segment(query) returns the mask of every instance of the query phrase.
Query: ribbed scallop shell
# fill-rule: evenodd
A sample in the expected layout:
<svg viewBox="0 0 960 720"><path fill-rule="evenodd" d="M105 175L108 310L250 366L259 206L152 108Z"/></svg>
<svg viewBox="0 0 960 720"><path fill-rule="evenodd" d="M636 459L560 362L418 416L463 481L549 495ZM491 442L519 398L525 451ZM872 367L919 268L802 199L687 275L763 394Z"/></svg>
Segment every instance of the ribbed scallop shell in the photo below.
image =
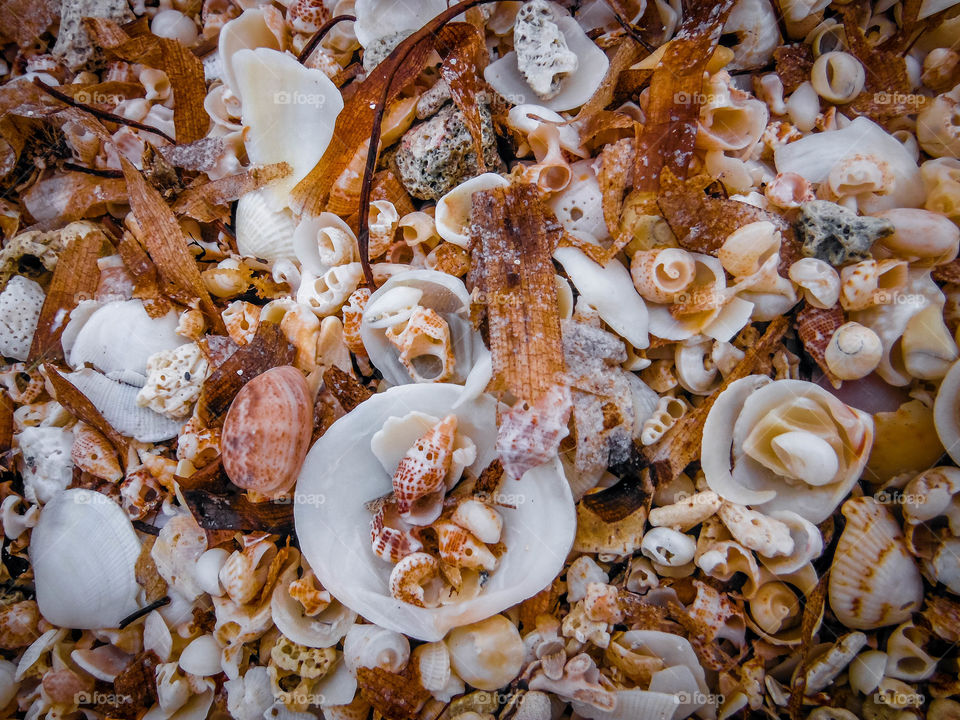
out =
<svg viewBox="0 0 960 720"><path fill-rule="evenodd" d="M438 515L445 487L444 479L451 462L458 417L449 415L419 438L412 448L401 459L392 481L398 509L404 519L410 519L413 514L420 515L418 511L425 501L436 508L424 509L429 514L429 510L435 509ZM441 493L436 504L430 496ZM425 521L430 523L436 516Z"/></svg>
<svg viewBox="0 0 960 720"><path fill-rule="evenodd" d="M828 591L830 607L841 622L848 627L860 629L872 629L906 621L919 606L923 597L923 586L920 573L908 551L901 531L894 517L886 507L868 496L848 500L841 509L847 521L838 543L831 570Z"/></svg>
<svg viewBox="0 0 960 720"><path fill-rule="evenodd" d="M293 236L295 227L292 214L289 209L274 209L263 191L258 190L243 195L238 201L236 213L236 232L237 248L240 255L253 257L269 261L294 257Z"/></svg>

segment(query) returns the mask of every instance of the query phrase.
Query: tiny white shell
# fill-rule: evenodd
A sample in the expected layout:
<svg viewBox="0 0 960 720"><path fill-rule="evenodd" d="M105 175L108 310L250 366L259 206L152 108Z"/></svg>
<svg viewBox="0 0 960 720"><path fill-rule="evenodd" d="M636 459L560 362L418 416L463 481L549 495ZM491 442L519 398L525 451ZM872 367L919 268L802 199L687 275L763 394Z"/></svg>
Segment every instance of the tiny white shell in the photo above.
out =
<svg viewBox="0 0 960 720"><path fill-rule="evenodd" d="M644 534L641 544L641 552L653 562L670 567L679 567L685 565L693 560L696 549L696 541L693 537L667 527L656 527Z"/></svg>
<svg viewBox="0 0 960 720"><path fill-rule="evenodd" d="M875 332L855 322L850 322L844 324L834 332L825 351L825 360L831 372L842 380L853 380L865 377L876 369L882 359L883 349L880 339Z"/></svg>
<svg viewBox="0 0 960 720"><path fill-rule="evenodd" d="M851 663L849 669L849 683L852 689L862 694L867 695L875 691L884 676L887 662L887 653L877 650L867 650L856 657Z"/></svg>
<svg viewBox="0 0 960 720"><path fill-rule="evenodd" d="M297 578L297 565L293 563L281 578L274 590L271 600L271 615L274 623L281 632L292 641L309 648L326 648L335 646L344 636L352 626L357 616L354 612L337 601L332 602L327 608L312 616L305 615L303 606L289 594L289 585Z"/></svg>
<svg viewBox="0 0 960 720"><path fill-rule="evenodd" d="M863 89L865 82L865 69L858 59L849 53L836 51L822 54L814 62L811 73L811 81L819 96L830 103L843 104L849 102L858 96Z"/></svg>
<svg viewBox="0 0 960 720"><path fill-rule="evenodd" d="M193 575L197 582L203 590L213 596L223 596L224 590L218 575L229 557L229 553L224 548L213 548L204 552L197 560Z"/></svg>
<svg viewBox="0 0 960 720"><path fill-rule="evenodd" d="M366 625L354 624L346 633L343 649L343 659L348 669L355 674L358 668L380 668L397 674L406 666L410 656L410 645L408 640L403 634L375 625Z"/></svg>
<svg viewBox="0 0 960 720"><path fill-rule="evenodd" d="M286 208L276 209L264 189L260 189L241 196L237 204L235 224L237 248L240 255L262 259L270 262L283 258L292 258L295 254L293 245L294 225L292 213Z"/></svg>
<svg viewBox="0 0 960 720"><path fill-rule="evenodd" d="M835 269L827 263L816 258L801 258L790 266L788 273L790 280L802 288L804 297L808 304L821 309L828 309L837 304L840 294L841 283L839 275Z"/></svg>
<svg viewBox="0 0 960 720"><path fill-rule="evenodd" d="M186 672L199 677L207 677L221 672L221 648L212 634L206 634L193 639L181 652L178 663L181 668Z"/></svg>
<svg viewBox="0 0 960 720"><path fill-rule="evenodd" d="M333 213L323 212L318 215L305 218L298 223L292 235L292 240L294 252L301 265L302 274L321 275L333 267L359 260L359 252L356 238L351 228L338 216Z"/></svg>

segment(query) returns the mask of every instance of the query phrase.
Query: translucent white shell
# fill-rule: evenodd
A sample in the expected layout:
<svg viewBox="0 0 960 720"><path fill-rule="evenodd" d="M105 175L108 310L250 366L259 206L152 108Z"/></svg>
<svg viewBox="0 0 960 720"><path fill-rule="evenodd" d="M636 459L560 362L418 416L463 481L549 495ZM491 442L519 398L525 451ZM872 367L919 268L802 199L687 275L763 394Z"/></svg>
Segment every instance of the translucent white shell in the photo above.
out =
<svg viewBox="0 0 960 720"><path fill-rule="evenodd" d="M702 448L702 465L707 484L719 495L729 501L752 506L767 513L778 510L790 510L814 523L822 522L851 490L866 463L873 441L873 421L869 415L846 405L815 384L797 380L772 381L765 376L754 375L735 381L717 397L704 426Z"/></svg>
<svg viewBox="0 0 960 720"><path fill-rule="evenodd" d="M919 606L923 597L923 583L918 569L908 551L897 521L886 507L869 496L848 500L841 509L847 521L836 548L828 586L829 604L838 620L848 627L862 629L872 629L902 622L908 619Z"/></svg>
<svg viewBox="0 0 960 720"><path fill-rule="evenodd" d="M588 154L580 147L580 139L578 131L573 125L565 124L565 119L562 115L540 105L534 104L521 104L511 108L508 114L508 123L511 127L520 132L528 135L544 124L538 117L551 123L557 123L558 135L560 146L565 150L580 157L584 157Z"/></svg>
<svg viewBox="0 0 960 720"><path fill-rule="evenodd" d="M358 41L366 49L379 38L398 33L408 33L420 28L437 15L447 9L447 3L443 0L421 0L415 4L399 0L357 0L354 13L357 19L353 27Z"/></svg>
<svg viewBox="0 0 960 720"><path fill-rule="evenodd" d="M445 273L429 270L407 270L393 275L371 296L365 307L360 327L361 336L370 360L388 382L396 386L412 382L413 378L399 358L399 350L386 336L387 330L407 321L418 305L436 311L448 324L455 357L453 382L464 382L472 369L488 353L478 332L474 330L469 320L470 296L461 280Z"/></svg>
<svg viewBox="0 0 960 720"><path fill-rule="evenodd" d="M697 147L709 150L742 150L755 144L760 138L766 126L769 115L766 105L749 94L737 89L731 85L728 73L722 71L713 75L707 87L706 101L700 106L700 122L696 141Z"/></svg>
<svg viewBox="0 0 960 720"><path fill-rule="evenodd" d="M240 255L253 257L269 261L294 257L293 243L294 225L292 213L287 208L275 209L269 201L264 189L247 193L240 198L237 205L235 222L237 247Z"/></svg>
<svg viewBox="0 0 960 720"><path fill-rule="evenodd" d="M366 624L353 624L346 633L343 649L343 660L349 670L354 674L359 667L372 668L378 667L391 672L401 672L408 662L410 655L410 642L403 634L376 625Z"/></svg>
<svg viewBox="0 0 960 720"><path fill-rule="evenodd" d="M602 203L602 192L591 160L581 160L570 164L571 177L569 184L564 190L551 196L549 203L561 224L569 231L590 237L597 241L605 239L609 233L604 219Z"/></svg>
<svg viewBox="0 0 960 720"><path fill-rule="evenodd" d="M245 141L248 156L252 162L262 164L287 162L292 170L291 174L270 184L269 192L278 208L287 204L289 191L313 169L330 143L336 119L343 107L343 100L338 89L322 71L304 67L294 57L266 47L254 49L240 49L232 57L232 67L236 77L236 91L242 100L242 120L247 129Z"/></svg>
<svg viewBox="0 0 960 720"><path fill-rule="evenodd" d="M365 504L391 491L391 477L370 449L371 438L390 417L404 417L413 409L439 418L456 413L460 430L477 444L477 458L468 471L476 475L495 458L496 424L496 402L487 394L455 406L465 391L454 385L403 385L374 396L334 424L313 447L305 461L295 496L325 496L325 504L295 503L294 516L303 551L321 584L340 601L374 623L425 641L439 640L452 628L480 620L513 605L545 588L561 569L575 533L575 512L569 487L558 463L547 464L526 473L520 480L510 484L510 491L524 498L515 508L500 508L504 524L503 541L507 550L477 598L432 609L420 608L392 599L387 586L392 567L374 555L369 542L370 513Z"/></svg>
<svg viewBox="0 0 960 720"><path fill-rule="evenodd" d="M282 634L302 646L313 648L326 648L335 646L343 637L356 619L356 613L340 603L335 601L322 611L312 616L305 614L303 605L290 595L290 585L297 577L297 565L293 564L287 569L275 588L271 600L271 617Z"/></svg>
<svg viewBox="0 0 960 720"><path fill-rule="evenodd" d="M836 305L839 299L841 283L837 271L827 263L816 258L801 258L790 266L788 273L791 280L802 288L803 295L808 304L821 309L827 309Z"/></svg>
<svg viewBox="0 0 960 720"><path fill-rule="evenodd" d="M774 154L777 172L795 172L811 183L825 182L834 167L856 155L880 158L891 179L890 187L885 187L883 193L868 193L857 198L859 209L865 213L874 213L893 208L919 207L923 204L925 193L916 160L901 142L865 117L858 117L845 128L812 134L793 142L777 147Z"/></svg>
<svg viewBox="0 0 960 720"><path fill-rule="evenodd" d="M94 301L86 302L73 312L62 337L64 351L71 366L77 368L87 363L115 378L140 385L145 381L147 361L151 355L164 350L171 350L185 343L185 339L176 334L177 314L172 310L162 318L154 319L149 316L140 300L113 301L102 305Z"/></svg>
<svg viewBox="0 0 960 720"><path fill-rule="evenodd" d="M435 220L437 233L445 240L461 247L468 248L470 244L470 214L472 206L472 196L474 192L509 185L509 180L495 173L484 173L459 184L444 195L437 201Z"/></svg>
<svg viewBox="0 0 960 720"><path fill-rule="evenodd" d="M134 567L140 552L140 543L127 515L115 502L103 494L84 489L71 489L63 492L44 506L30 541L30 560L34 572L38 605L43 616L50 623L68 628L89 629L115 627L124 617L137 609L137 598L140 588L136 581Z"/></svg>
<svg viewBox="0 0 960 720"><path fill-rule="evenodd" d="M589 258L579 248L561 247L554 252L554 257L562 266L583 300L596 310L604 322L636 348L641 349L649 346L647 307L635 288L629 272L618 259L613 259L603 267Z"/></svg>
<svg viewBox="0 0 960 720"><path fill-rule="evenodd" d="M297 225L292 237L294 251L303 272L318 276L335 266L353 262L359 260L359 252L355 235L347 223L333 213L323 212L318 215L302 219Z"/></svg>
<svg viewBox="0 0 960 720"><path fill-rule="evenodd" d="M90 368L84 368L64 376L82 393L91 401L113 428L122 434L143 442L160 442L177 436L184 423L182 420L172 420L147 408L140 407L137 403L138 388L121 382L114 381Z"/></svg>
<svg viewBox="0 0 960 720"><path fill-rule="evenodd" d="M843 52L828 52L821 55L815 60L812 70L811 81L819 96L828 102L836 104L843 104L851 101L858 96L864 87L866 72L859 60L849 53Z"/></svg>
<svg viewBox="0 0 960 720"><path fill-rule="evenodd" d="M609 63L606 54L592 42L576 20L558 9L557 24L569 48L578 58L577 71L568 75L561 81L559 92L548 100L539 99L518 68L517 54L512 51L488 65L484 73L485 79L500 96L512 104L521 104L538 102L550 110L559 111L571 110L584 104L596 91L606 73Z"/></svg>
<svg viewBox="0 0 960 720"><path fill-rule="evenodd" d="M233 93L238 96L240 92L233 63L234 56L239 50L264 47L279 50L280 46L278 40L267 25L263 10L258 8L250 8L242 12L240 16L228 22L221 28L218 38L218 59L222 69L224 80Z"/></svg>

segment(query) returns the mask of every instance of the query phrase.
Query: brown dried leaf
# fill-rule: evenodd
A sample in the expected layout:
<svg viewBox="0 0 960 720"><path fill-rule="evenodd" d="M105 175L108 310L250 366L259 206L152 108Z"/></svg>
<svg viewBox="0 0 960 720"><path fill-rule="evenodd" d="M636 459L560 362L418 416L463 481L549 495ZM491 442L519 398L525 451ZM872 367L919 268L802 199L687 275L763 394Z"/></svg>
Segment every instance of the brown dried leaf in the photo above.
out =
<svg viewBox="0 0 960 720"><path fill-rule="evenodd" d="M937 266L932 271L931 276L934 280L940 283L945 283L960 284L960 259L956 259L948 263Z"/></svg>
<svg viewBox="0 0 960 720"><path fill-rule="evenodd" d="M781 316L770 322L761 338L748 349L745 356L718 388L699 405L681 419L656 443L643 449L641 454L650 465L651 479L655 487L675 479L700 453L703 424L717 397L734 381L754 373L776 348L789 326L788 318Z"/></svg>
<svg viewBox="0 0 960 720"><path fill-rule="evenodd" d="M597 90L578 112L577 119L578 125L582 127L590 123L612 103L620 85L621 77L631 66L648 54L644 47L629 37L624 37L623 41L617 45L610 60L608 68L603 80ZM629 85L634 85L635 77L631 77Z"/></svg>
<svg viewBox="0 0 960 720"><path fill-rule="evenodd" d="M392 202L400 217L415 211L416 209L410 196L402 184L391 170L387 169L379 172L374 175L371 197L371 201L384 200Z"/></svg>
<svg viewBox="0 0 960 720"><path fill-rule="evenodd" d="M806 352L820 368L834 387L840 388L840 381L830 370L825 359L825 350L836 330L845 322L844 313L839 305L829 309L819 309L805 303L803 308L796 315L796 327L798 336L801 341Z"/></svg>
<svg viewBox="0 0 960 720"><path fill-rule="evenodd" d="M372 395L371 391L363 385L352 375L347 373L335 366L331 366L324 371L323 378L325 387L347 413L351 411Z"/></svg>
<svg viewBox="0 0 960 720"><path fill-rule="evenodd" d="M789 713L792 720L798 720L803 717L801 713L803 705L806 686L806 670L813 659L810 655L814 645L814 637L823 615L827 592L829 572L821 576L815 588L806 598L801 625L801 647L800 652L801 662L799 670L794 675L788 706Z"/></svg>
<svg viewBox="0 0 960 720"><path fill-rule="evenodd" d="M536 629L536 621L539 616L552 614L556 610L561 593L561 589L558 578L548 587L519 604L519 625L524 632Z"/></svg>
<svg viewBox="0 0 960 720"><path fill-rule="evenodd" d="M93 230L84 235L76 237L61 253L41 310L29 355L34 362L63 360L63 351L60 340L71 313L81 300L93 299L101 274L96 262L107 237L98 230Z"/></svg>
<svg viewBox="0 0 960 720"><path fill-rule="evenodd" d="M160 290L157 268L137 239L130 233L125 233L118 247L118 251L130 275L134 280L133 297L143 300L145 309L151 317L157 318L162 317L168 313L172 307L170 303L162 294Z"/></svg>
<svg viewBox="0 0 960 720"><path fill-rule="evenodd" d="M667 609L669 617L679 624L686 631L687 637L701 663L706 669L715 671L728 670L735 666L737 662L737 658L732 658L715 643L707 639L710 635L710 631L705 622L694 617L678 601L670 600Z"/></svg>
<svg viewBox="0 0 960 720"><path fill-rule="evenodd" d="M60 3L55 0L4 0L0 5L0 37L12 41L22 48L27 48L34 44L60 16Z"/></svg>
<svg viewBox="0 0 960 720"><path fill-rule="evenodd" d="M497 494L504 478L504 468L499 458L495 458L487 467L483 469L474 487L474 492L480 494L493 495Z"/></svg>
<svg viewBox="0 0 960 720"><path fill-rule="evenodd" d="M159 192L147 183L142 175L131 163L121 156L121 163L127 184L131 209L143 230L141 240L163 279L189 295L199 299L201 307L215 331L225 333L223 322L202 280L195 259L189 250L183 233L172 210L167 206Z"/></svg>
<svg viewBox="0 0 960 720"><path fill-rule="evenodd" d="M250 342L240 347L215 368L203 384L197 406L197 415L208 426L220 425L231 402L243 386L255 377L274 367L291 364L296 353L276 323L264 321L259 324L256 334Z"/></svg>
<svg viewBox="0 0 960 720"><path fill-rule="evenodd" d="M121 99L129 99L145 97L146 92L144 86L139 83L118 81L108 81L103 83L85 84L74 84L58 86L57 89L73 98L76 102L110 111Z"/></svg>
<svg viewBox="0 0 960 720"><path fill-rule="evenodd" d="M473 195L471 217L471 257L470 286L479 290L487 315L493 366L493 384L498 390L510 392L517 398L534 404L557 380L564 371L563 351L554 268L551 258L562 234L562 229L555 217L543 204L534 184L516 184L478 192Z"/></svg>
<svg viewBox="0 0 960 720"><path fill-rule="evenodd" d="M805 44L781 45L773 51L776 73L779 77L784 87L784 93L788 95L792 93L803 83L809 80L814 60L811 48Z"/></svg>
<svg viewBox="0 0 960 720"><path fill-rule="evenodd" d="M155 602L167 594L168 587L166 581L160 576L151 552L157 538L153 536L147 536L142 544L140 553L135 564L135 577L138 584L144 588L147 603Z"/></svg>
<svg viewBox="0 0 960 720"><path fill-rule="evenodd" d="M248 169L243 172L216 180L193 185L182 192L172 206L173 213L193 218L200 222L212 222L229 217L229 210L225 205L239 199L242 195L260 188L289 174L291 170L287 163L277 163Z"/></svg>
<svg viewBox="0 0 960 720"><path fill-rule="evenodd" d="M678 177L685 178L692 157L698 127L704 70L716 46L723 25L733 5L733 0L714 2L698 0L686 4L684 20L651 77L645 123L637 138L634 171L634 190L641 195L658 191L661 168L668 168Z"/></svg>
<svg viewBox="0 0 960 720"><path fill-rule="evenodd" d="M442 78L447 81L453 102L462 111L464 123L471 135L480 173L486 171L484 157L482 133L482 119L477 95L483 93L490 94L483 79L483 72L488 63L489 57L483 30L469 23L451 23L441 28L436 37L436 48L444 58L440 71Z"/></svg>
<svg viewBox="0 0 960 720"><path fill-rule="evenodd" d="M262 531L280 535L290 535L294 531L293 518L293 504L289 502L250 502L245 493L233 492L216 494L204 489L183 490L184 499L201 528L212 530L238 530L246 532Z"/></svg>
<svg viewBox="0 0 960 720"><path fill-rule="evenodd" d="M602 204L604 217L610 236L617 237L620 233L620 219L625 190L633 183L634 156L636 144L635 138L624 138L614 143L607 145L600 154L600 169L597 175L602 195ZM641 126L636 126L637 133Z"/></svg>
<svg viewBox="0 0 960 720"><path fill-rule="evenodd" d="M430 693L422 687L417 677L410 677L416 673L415 663L409 663L403 675L390 672L378 667L371 668L361 667L357 669L357 680L361 696L378 712L387 720L412 720L418 717L422 708L431 697Z"/></svg>
<svg viewBox="0 0 960 720"><path fill-rule="evenodd" d="M106 214L108 203L122 204L127 202L127 188L123 179L100 177L81 172L65 172L50 176L35 183L20 196L22 207L38 222L30 229L51 229L58 228L72 221Z"/></svg>
<svg viewBox="0 0 960 720"><path fill-rule="evenodd" d="M13 436L14 424L13 420L14 404L6 391L0 391L0 456L10 451L13 445Z"/></svg>
<svg viewBox="0 0 960 720"><path fill-rule="evenodd" d="M100 680L95 686L96 710L107 716L134 720L157 702L156 670L161 661L153 651L148 650L137 655L127 667L117 676L112 684Z"/></svg>
<svg viewBox="0 0 960 720"><path fill-rule="evenodd" d="M118 453L121 460L125 461L128 445L126 438L113 428L88 398L80 391L52 365L44 364L43 369L48 380L53 388L56 399L63 407L75 417L93 427L107 437Z"/></svg>
<svg viewBox="0 0 960 720"><path fill-rule="evenodd" d="M131 63L139 63L163 70L169 76L174 102L174 124L176 131L176 138L179 143L189 143L200 139L206 134L210 121L203 107L206 90L203 63L182 43L175 39L159 37L149 33L131 37L112 21L102 18L86 18L85 23L92 40L106 50L109 55Z"/></svg>

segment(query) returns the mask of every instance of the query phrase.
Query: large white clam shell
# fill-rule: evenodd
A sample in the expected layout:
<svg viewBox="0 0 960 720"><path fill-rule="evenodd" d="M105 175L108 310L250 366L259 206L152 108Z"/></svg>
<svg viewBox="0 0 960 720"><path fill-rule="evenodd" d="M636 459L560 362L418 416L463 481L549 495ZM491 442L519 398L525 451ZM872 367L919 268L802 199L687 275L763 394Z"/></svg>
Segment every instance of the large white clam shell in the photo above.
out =
<svg viewBox="0 0 960 720"><path fill-rule="evenodd" d="M496 400L485 394L456 406L466 391L452 384L402 385L372 397L332 425L311 449L302 468L295 495L294 518L302 549L321 584L338 600L372 622L420 640L438 641L452 628L482 620L539 592L559 574L573 541L576 522L572 495L558 462L544 464L505 486L520 500L514 508L497 508L503 517L505 553L480 594L472 599L432 609L416 607L391 598L388 588L391 566L372 553L369 534L371 515L365 504L390 492L392 480L370 448L371 438L392 417L403 417L415 410L441 418L455 412L459 430L477 443L477 459L468 469L476 475L496 457ZM299 498L324 497L324 503L308 503Z"/></svg>
<svg viewBox="0 0 960 720"><path fill-rule="evenodd" d="M73 312L62 336L62 344L70 367L77 368L88 363L112 377L140 385L146 381L146 366L148 358L157 352L175 349L187 341L175 333L179 316L172 310L161 318L150 318L140 300L126 300L101 304L94 301L85 302Z"/></svg>
<svg viewBox="0 0 960 720"><path fill-rule="evenodd" d="M814 383L796 380L771 381L767 376L752 375L733 382L717 398L704 424L701 460L707 483L711 489L728 501L751 506L765 513L789 509L814 524L825 520L856 483L868 458L873 440L873 421L869 415L846 405ZM790 416L791 428L770 427L771 435L764 435L762 442L770 446L768 453L790 468L795 477L788 479L748 454L745 446L757 424L766 421L774 411L794 408L797 414ZM805 423L810 432L799 432L796 428ZM824 427L822 422L826 417L833 426ZM835 450L842 447L843 458Z"/></svg>
<svg viewBox="0 0 960 720"><path fill-rule="evenodd" d="M241 255L272 261L295 256L293 244L294 225L293 216L289 209L274 209L269 201L266 188L244 194L238 201L235 220L237 248Z"/></svg>
<svg viewBox="0 0 960 720"><path fill-rule="evenodd" d="M31 538L29 553L35 579L37 600L41 614L50 623L68 628L87 629L116 627L123 618L136 610L139 590L134 570L141 546L129 519L120 506L103 494L84 489L69 489L60 494L44 506Z"/></svg>
<svg viewBox="0 0 960 720"><path fill-rule="evenodd" d="M245 141L248 156L253 163L264 164L286 162L291 166L292 174L270 184L269 191L278 208L287 205L289 191L313 169L323 155L332 139L334 124L343 107L342 95L331 80L320 70L306 68L293 57L269 48L260 47L254 50L242 49L233 54L232 65L238 93L243 100L242 120L248 131Z"/></svg>
<svg viewBox="0 0 960 720"><path fill-rule="evenodd" d="M268 27L262 8L248 8L238 17L226 23L221 30L218 37L218 59L222 69L225 82L235 95L239 96L239 89L233 64L234 55L241 50L263 47L280 50L278 40Z"/></svg>
<svg viewBox="0 0 960 720"><path fill-rule="evenodd" d="M484 73L484 78L501 97L513 104L537 103L553 111L571 110L582 105L594 94L606 74L609 64L606 54L588 37L576 19L568 15L557 18L557 24L566 41L568 48L577 56L578 62L577 70L562 80L560 91L553 97L546 100L538 98L518 68L517 54L512 51L488 65Z"/></svg>
<svg viewBox="0 0 960 720"><path fill-rule="evenodd" d="M830 606L839 621L850 628L870 629L903 622L920 606L923 598L923 584L919 570L909 553L898 523L886 506L869 497L859 497L847 501L841 509L847 521L837 545L829 579L828 592Z"/></svg>
<svg viewBox="0 0 960 720"><path fill-rule="evenodd" d="M90 368L84 368L64 376L82 393L91 401L113 428L122 434L143 442L160 442L177 436L185 421L172 420L148 408L140 407L136 400L139 391L137 387L113 380Z"/></svg>
<svg viewBox="0 0 960 720"><path fill-rule="evenodd" d="M361 336L371 362L382 374L385 380L393 385L401 385L413 382L413 378L399 359L399 350L386 338L386 328L375 317L382 298L396 288L407 288L410 302L436 311L448 324L455 357L454 380L463 383L475 365L488 356L488 352L479 333L473 329L469 318L470 306L470 296L460 279L442 272L422 269L399 272L388 279L370 298L365 307L361 323Z"/></svg>

